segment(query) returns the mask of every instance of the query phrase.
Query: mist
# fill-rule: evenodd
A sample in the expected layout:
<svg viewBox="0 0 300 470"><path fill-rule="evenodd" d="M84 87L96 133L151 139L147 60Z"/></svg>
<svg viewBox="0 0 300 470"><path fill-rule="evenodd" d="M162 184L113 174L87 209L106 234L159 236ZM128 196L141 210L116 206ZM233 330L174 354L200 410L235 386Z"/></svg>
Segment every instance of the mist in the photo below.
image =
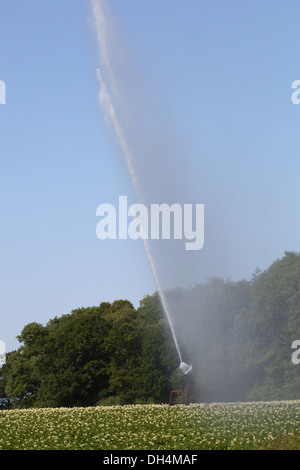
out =
<svg viewBox="0 0 300 470"><path fill-rule="evenodd" d="M126 41L112 19L106 3L102 1L92 0L92 7L99 47L99 66L97 73L99 84L99 99L111 137L115 140L119 148L119 159L125 158L135 193L137 203L144 203L149 209L151 204L187 204L205 204L205 190L190 186L188 174L189 158L176 124L156 84L152 82L140 71L136 62L130 55L130 51L125 48ZM160 283L163 289L175 287L189 286L208 276L205 267L209 263L204 249L198 252L187 253L185 249L185 240L172 240L149 240L149 245L157 270Z"/></svg>
<svg viewBox="0 0 300 470"><path fill-rule="evenodd" d="M153 204L179 204L183 207L187 204L202 204L214 213L213 202L208 182L200 187L191 185L189 175L192 165L184 142L184 136L180 136L180 127L173 119L171 109L160 92L159 87L140 71L136 58L132 57L126 45L126 41L111 15L105 0L91 0L93 23L99 51L99 62L96 73L99 84L99 103L109 132L118 152L118 158L125 159L136 198L135 202L144 204L148 207ZM174 302L173 289L189 289L211 276L218 257L215 248L212 254L212 245L206 246L206 236L209 239L213 224L210 214L204 223L204 244L201 250L188 252L185 248L185 240L144 239L145 256L147 255L178 354L179 362L185 361L194 365L196 370L199 357L198 340L193 336L189 337L187 331L193 331L195 313L191 307L189 298L185 296ZM224 233L219 236L224 238Z"/></svg>
<svg viewBox="0 0 300 470"><path fill-rule="evenodd" d="M185 190L184 166L180 160L180 154L174 138L175 132L169 139L164 125L162 133L160 126L164 121L162 105L157 109L149 106L144 97L137 92L136 81L132 78L128 81L128 69L129 63L128 56L118 39L118 35L104 1L91 0L92 7L100 54L100 66L97 70L97 76L99 83L99 99L108 127L111 127L122 154L125 159L138 203L142 203L146 205L167 203L171 205L190 202L188 194ZM178 355L181 364L182 357L173 323L172 313L169 308L165 292L166 286L172 287L177 286L187 285L191 273L195 273L196 263L193 267L193 258L185 255L183 242L179 243L169 240L151 240L143 238L143 242L165 313L167 317ZM159 123L158 127L152 123ZM126 61L122 60L125 55ZM183 253L178 254L179 250Z"/></svg>
<svg viewBox="0 0 300 470"><path fill-rule="evenodd" d="M193 171L193 160L189 158L189 145L185 146L185 137L172 115L172 107L168 105L156 82L152 82L153 74L146 75L139 68L137 59L132 57L120 30L115 23L104 0L91 0L94 23L99 49L99 64L96 72L99 84L99 101L110 133L119 150L118 158L125 159L137 202L149 206L153 204L203 204L205 208L205 232L203 249L196 251L188 251L184 249L185 240L143 240L145 249L169 324L180 361L192 365L196 389L201 390L200 399L233 400L245 397L245 386L248 380L243 371L243 339L248 341L253 331L253 325L247 327L248 317L243 318L243 312L250 310L251 284L249 280L239 279L234 282L230 280L231 274L236 271L241 262L232 232L232 220L228 216L231 210L222 196L214 186L214 179L206 180L199 174L199 185L191 175ZM223 172L226 179L226 165L217 168L210 162L210 171L204 170L209 158L204 152L197 157L203 160L203 174L215 175ZM219 279L226 273L228 280ZM254 381L259 379L259 370ZM229 372L223 367L227 364Z"/></svg>

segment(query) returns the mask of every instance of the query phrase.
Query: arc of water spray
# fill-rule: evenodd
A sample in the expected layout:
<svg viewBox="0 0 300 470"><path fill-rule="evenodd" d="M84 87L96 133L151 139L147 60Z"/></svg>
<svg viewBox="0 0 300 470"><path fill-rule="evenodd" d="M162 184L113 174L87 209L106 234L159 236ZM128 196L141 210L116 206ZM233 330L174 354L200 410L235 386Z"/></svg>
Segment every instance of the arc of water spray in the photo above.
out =
<svg viewBox="0 0 300 470"><path fill-rule="evenodd" d="M96 69L100 87L99 94L100 103L106 117L112 124L118 141L127 164L131 179L138 199L141 200L141 193L137 176L136 175L134 164L134 159L120 123L110 94L107 89L105 82L101 74L100 69ZM105 17L103 6L103 1L95 0L91 0L92 9L96 26L98 43L103 64L111 79L113 87L116 92L116 81L111 67L106 45L108 38L108 24ZM153 274L162 305L168 321L176 349L181 363L182 363L182 358L168 306L159 278L156 267L148 241L145 237L142 237L145 249Z"/></svg>

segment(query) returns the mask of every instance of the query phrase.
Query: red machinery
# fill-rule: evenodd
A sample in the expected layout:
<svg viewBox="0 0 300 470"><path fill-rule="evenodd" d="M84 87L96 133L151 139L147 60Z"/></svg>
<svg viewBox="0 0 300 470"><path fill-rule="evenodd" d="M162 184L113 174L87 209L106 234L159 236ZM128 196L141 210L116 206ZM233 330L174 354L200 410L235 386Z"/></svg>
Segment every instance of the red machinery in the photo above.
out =
<svg viewBox="0 0 300 470"><path fill-rule="evenodd" d="M188 377L184 376L185 382L185 388L181 390L172 390L170 393L169 405L172 406L172 405L181 404L189 405L189 390L187 378ZM176 398L176 396L181 395L184 397L184 401L174 401L174 394Z"/></svg>

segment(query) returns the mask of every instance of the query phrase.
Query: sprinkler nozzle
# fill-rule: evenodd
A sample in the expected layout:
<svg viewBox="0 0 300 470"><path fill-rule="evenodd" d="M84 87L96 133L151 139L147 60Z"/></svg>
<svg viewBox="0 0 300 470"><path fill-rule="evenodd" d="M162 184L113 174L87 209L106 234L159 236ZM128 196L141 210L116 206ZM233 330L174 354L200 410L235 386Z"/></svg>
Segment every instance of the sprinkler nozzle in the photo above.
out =
<svg viewBox="0 0 300 470"><path fill-rule="evenodd" d="M187 375L192 369L192 365L189 365L184 362L181 362L179 367L180 371L184 374L182 375Z"/></svg>

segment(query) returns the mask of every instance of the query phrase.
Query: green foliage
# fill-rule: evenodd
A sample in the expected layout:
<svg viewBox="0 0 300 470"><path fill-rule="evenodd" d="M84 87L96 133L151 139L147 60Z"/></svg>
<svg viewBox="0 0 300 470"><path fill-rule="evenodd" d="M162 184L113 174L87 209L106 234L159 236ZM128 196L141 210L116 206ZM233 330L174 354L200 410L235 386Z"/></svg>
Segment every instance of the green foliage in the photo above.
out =
<svg viewBox="0 0 300 470"><path fill-rule="evenodd" d="M251 346L252 364L259 372L259 377L248 394L249 398L258 399L262 396L266 399L295 399L299 397L300 373L299 368L291 362L291 345L294 340L300 338L300 255L293 252L286 252L283 258L274 262L269 269L259 275L252 287L251 316L253 324L253 332L251 338Z"/></svg>
<svg viewBox="0 0 300 470"><path fill-rule="evenodd" d="M166 318L163 312L159 297L156 293L144 298L137 309L127 300L118 300L112 303L105 302L97 306L73 310L70 314L51 319L45 326L34 322L26 325L18 337L20 344L19 349L7 354L5 363L0 370L0 407L60 407L87 406L96 404L159 403L168 401L170 390L184 388L182 377L177 375L178 357ZM256 270L250 282L244 280L237 282L215 278L189 289L174 289L166 293L180 347L184 361L193 365L192 373L188 377L192 401L229 401L298 399L300 392L300 367L291 362L291 343L300 337L300 254L286 252L284 258L275 261L265 272Z"/></svg>
<svg viewBox="0 0 300 470"><path fill-rule="evenodd" d="M119 300L112 303L103 303L98 307L83 308L74 310L68 315L50 320L45 327L34 322L25 326L18 338L22 344L19 349L8 354L6 363L1 370L3 397L16 407L38 407L85 406L97 403L114 402L120 404L139 402L166 401L169 393L169 385L168 374L175 365L172 356L172 345L159 303L159 299L154 296L144 299L137 311L128 300Z"/></svg>
<svg viewBox="0 0 300 470"><path fill-rule="evenodd" d="M264 273L257 269L250 282L244 281L234 282L211 278L207 284L197 286L187 291L180 290L169 292L169 303L175 318L175 328L179 335L179 342L186 347L186 354L193 364L194 398L198 400L223 401L298 399L300 394L300 367L293 364L291 360L291 346L293 341L300 338L300 255L292 252L286 252L284 258L275 261Z"/></svg>

